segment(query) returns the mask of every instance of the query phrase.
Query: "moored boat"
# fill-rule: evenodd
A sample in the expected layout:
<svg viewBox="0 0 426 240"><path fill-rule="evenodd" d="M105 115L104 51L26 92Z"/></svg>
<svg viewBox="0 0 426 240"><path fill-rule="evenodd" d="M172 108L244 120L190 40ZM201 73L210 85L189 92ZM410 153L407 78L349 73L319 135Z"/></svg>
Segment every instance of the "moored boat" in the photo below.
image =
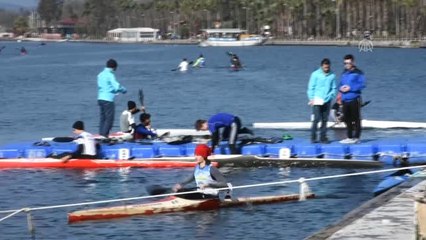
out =
<svg viewBox="0 0 426 240"><path fill-rule="evenodd" d="M188 168L193 167L197 164L193 159L193 157L186 159L178 158L165 160L161 161L151 160L120 160L98 159L72 159L65 163L58 159L48 158L38 158L0 159L0 169L3 168L124 168L128 167L139 168ZM217 163L213 163L213 165L217 166Z"/></svg>
<svg viewBox="0 0 426 240"><path fill-rule="evenodd" d="M265 196L253 197L242 197L230 200L210 199L185 199L180 197L172 196L154 202L139 204L127 205L92 209L76 211L68 214L68 222L73 223L81 221L94 220L102 220L127 217L139 215L150 215L175 212L200 211L212 210L226 207L241 206L247 204L253 204L251 205L274 203L281 202L296 201L300 200L300 194L290 194L288 195ZM306 198L313 198L316 196L312 193L306 195Z"/></svg>
<svg viewBox="0 0 426 240"><path fill-rule="evenodd" d="M363 119L361 124L364 129L368 128L373 129L393 129L397 128L406 129L419 129L426 128L426 122L417 122L395 121L383 121L369 120ZM312 122L269 122L267 123L257 122L252 124L254 128L279 129L298 129L303 130L310 129L312 125ZM328 122L327 125L328 128L346 128L345 124L342 122Z"/></svg>
<svg viewBox="0 0 426 240"><path fill-rule="evenodd" d="M260 35L248 34L246 30L229 28L223 28L221 29L204 29L203 32L205 36L205 40L200 43L200 46L205 47L209 46L220 47L229 47L246 46L250 46L261 45L268 39Z"/></svg>

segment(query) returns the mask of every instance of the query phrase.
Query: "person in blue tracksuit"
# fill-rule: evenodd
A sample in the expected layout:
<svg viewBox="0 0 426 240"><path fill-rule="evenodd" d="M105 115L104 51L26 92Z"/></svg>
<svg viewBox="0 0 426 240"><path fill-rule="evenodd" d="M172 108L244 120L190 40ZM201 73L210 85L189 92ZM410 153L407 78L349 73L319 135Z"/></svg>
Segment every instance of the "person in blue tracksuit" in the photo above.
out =
<svg viewBox="0 0 426 240"><path fill-rule="evenodd" d="M332 72L330 68L331 64L329 59L326 58L321 61L321 67L312 73L309 81L307 93L309 101L309 105L312 107L314 118L312 122L311 133L311 142L316 143L317 141L317 127L319 122L321 121L320 141L323 143L328 143L329 141L327 137L327 123L330 111L331 104L332 100L336 97L337 92L336 75Z"/></svg>
<svg viewBox="0 0 426 240"><path fill-rule="evenodd" d="M353 56L349 54L344 57L344 64L345 68L340 80L339 88L342 98L344 120L347 128L347 138L339 142L350 144L354 143L358 143L360 138L361 132L361 95L362 91L365 87L365 78L364 74L361 70L356 67Z"/></svg>
<svg viewBox="0 0 426 240"><path fill-rule="evenodd" d="M219 113L212 116L207 120L202 119L198 119L195 123L195 128L197 131L204 130L209 130L212 135L212 151L214 152L215 147L219 144L219 137L221 129L222 131L222 139L228 139L229 147L231 154L239 154L240 152L236 145L237 137L241 129L241 122L240 118L234 115L227 113Z"/></svg>
<svg viewBox="0 0 426 240"><path fill-rule="evenodd" d="M121 85L116 79L115 72L118 66L117 62L113 59L109 59L106 64L106 68L102 72L98 74L97 78L98 90L98 104L100 108L100 115L99 134L107 138L113 125L115 108L114 99L116 94L121 93L125 94L127 92L126 88Z"/></svg>
<svg viewBox="0 0 426 240"><path fill-rule="evenodd" d="M194 169L194 172L186 179L180 183L176 184L173 188L174 192L181 191L183 186L191 182L195 181L198 189L204 192L203 193L187 194L183 195L184 198L194 199L207 198L218 198L218 191L213 188L223 188L229 186L225 178L216 167L212 166L207 157L211 155L211 151L210 147L204 144L201 144L196 146L194 154L197 164ZM224 199L230 199L229 190Z"/></svg>
<svg viewBox="0 0 426 240"><path fill-rule="evenodd" d="M157 137L157 133L152 129L151 122L151 115L147 113L142 113L140 116L140 124L136 126L134 134L134 138L135 140L146 139L152 139Z"/></svg>

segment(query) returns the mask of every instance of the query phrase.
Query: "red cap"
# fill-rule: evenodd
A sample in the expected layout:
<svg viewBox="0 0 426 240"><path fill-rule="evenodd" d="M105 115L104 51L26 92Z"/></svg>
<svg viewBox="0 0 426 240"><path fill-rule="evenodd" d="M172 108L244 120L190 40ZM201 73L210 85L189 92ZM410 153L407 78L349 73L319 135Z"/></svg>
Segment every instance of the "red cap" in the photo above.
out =
<svg viewBox="0 0 426 240"><path fill-rule="evenodd" d="M199 144L201 145L197 145L194 152L194 155L198 156L202 156L204 159L208 159L206 158L211 155L211 151L210 147L205 144Z"/></svg>

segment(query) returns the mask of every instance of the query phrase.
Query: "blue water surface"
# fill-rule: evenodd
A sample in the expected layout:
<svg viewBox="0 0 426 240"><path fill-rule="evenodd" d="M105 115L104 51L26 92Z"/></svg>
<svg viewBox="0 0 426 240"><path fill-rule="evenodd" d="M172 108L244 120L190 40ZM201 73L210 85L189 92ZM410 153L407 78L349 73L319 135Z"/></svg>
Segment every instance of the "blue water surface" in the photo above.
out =
<svg viewBox="0 0 426 240"><path fill-rule="evenodd" d="M154 128L192 128L195 120L222 111L233 113L241 117L243 124L249 126L255 122L309 121L311 111L307 104L306 89L310 73L316 69L323 57L331 58L333 70L339 75L343 68L343 55L350 53L355 55L357 64L366 73L367 87L363 93L363 99L373 101L362 110L365 119L378 120L425 121L426 55L425 49L406 49L376 48L373 53L359 53L356 47L315 47L275 46L236 48L201 48L197 46L124 44L50 43L42 47L38 43L0 42L6 47L0 54L0 109L0 144L40 139L49 136L67 136L71 134L71 124L78 119L84 121L89 132L98 133L98 116L96 75L103 69L106 60L113 58L118 61L117 79L130 91L116 97L116 123L113 130L118 130L118 115L125 109L128 100L137 101L138 88L144 88L146 109L151 112ZM377 174L311 182L310 186L319 198L310 201L234 208L192 213L179 213L68 225L66 213L86 207L73 207L32 212L37 239L236 239L302 239L336 221L346 213L372 198L372 190L381 178ZM78 170L42 169L32 170L14 169L0 171L0 210L71 203L146 195L145 186L155 184L170 186L191 174L192 169L120 169ZM286 169L265 167L261 168L221 168L225 175L234 185L241 185L358 172L372 169L330 168L296 168ZM0 239L30 239L24 214L19 214L0 223ZM420 137L425 136L425 130L365 130L361 139ZM289 184L284 186L250 188L234 191L237 196L251 196L298 192L298 184ZM202 52L206 58L208 67L183 73L172 71L182 58L195 59ZM287 132L297 138L309 138L309 131L255 130L257 136L279 136ZM243 71L233 72L228 69L229 61L226 51L238 53L245 67ZM24 45L30 54L20 57L18 49ZM333 141L341 137L330 131L329 136Z"/></svg>

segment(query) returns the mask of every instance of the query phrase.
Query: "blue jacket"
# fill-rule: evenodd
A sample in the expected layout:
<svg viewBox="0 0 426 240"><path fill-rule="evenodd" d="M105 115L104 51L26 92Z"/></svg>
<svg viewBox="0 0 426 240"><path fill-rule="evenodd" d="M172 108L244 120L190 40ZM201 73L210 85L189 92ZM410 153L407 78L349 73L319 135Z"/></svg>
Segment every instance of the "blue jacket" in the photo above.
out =
<svg viewBox="0 0 426 240"><path fill-rule="evenodd" d="M126 93L127 91L124 87L120 85L120 83L116 80L113 69L109 68L105 68L102 72L98 74L97 78L98 88L98 100L102 100L112 102L114 101L114 98L117 93Z"/></svg>
<svg viewBox="0 0 426 240"><path fill-rule="evenodd" d="M227 127L231 126L234 121L235 117L236 116L226 113L219 113L215 115L214 115L208 119L208 128L209 130L212 134L219 130L220 128Z"/></svg>
<svg viewBox="0 0 426 240"><path fill-rule="evenodd" d="M157 136L157 134L149 129L147 129L147 127L142 124L138 124L135 130L134 137L134 139L145 139L155 137Z"/></svg>
<svg viewBox="0 0 426 240"><path fill-rule="evenodd" d="M323 99L325 103L332 101L336 97L337 93L336 75L331 71L327 74L320 68L311 74L308 86L307 94L309 100L313 100L314 98L318 98Z"/></svg>
<svg viewBox="0 0 426 240"><path fill-rule="evenodd" d="M361 90L365 88L365 77L363 72L357 68L352 69L354 70L345 70L341 76L341 80L340 83L339 88L344 85L348 85L350 87L350 91L343 93L342 91L342 101L345 102L349 102L361 96Z"/></svg>

